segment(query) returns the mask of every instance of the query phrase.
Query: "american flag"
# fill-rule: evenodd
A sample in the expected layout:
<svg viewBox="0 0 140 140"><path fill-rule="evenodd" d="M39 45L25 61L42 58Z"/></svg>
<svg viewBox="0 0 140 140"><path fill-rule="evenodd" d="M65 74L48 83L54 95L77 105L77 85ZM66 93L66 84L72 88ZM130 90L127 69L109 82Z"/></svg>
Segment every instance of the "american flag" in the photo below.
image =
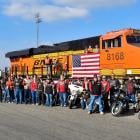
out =
<svg viewBox="0 0 140 140"><path fill-rule="evenodd" d="M92 77L96 74L99 75L99 71L100 67L99 68L100 62L100 54L98 53L88 53L90 54L74 55L72 57L72 77L75 78L91 77Z"/></svg>

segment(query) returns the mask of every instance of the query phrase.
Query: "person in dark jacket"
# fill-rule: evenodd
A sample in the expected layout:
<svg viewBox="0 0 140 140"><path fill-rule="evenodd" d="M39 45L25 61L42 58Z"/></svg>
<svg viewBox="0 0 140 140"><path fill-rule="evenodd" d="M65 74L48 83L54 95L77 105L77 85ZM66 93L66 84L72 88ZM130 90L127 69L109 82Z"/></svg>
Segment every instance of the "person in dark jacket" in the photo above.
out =
<svg viewBox="0 0 140 140"><path fill-rule="evenodd" d="M27 75L25 79L24 80L24 100L25 104L30 103L31 103L31 93L30 88L31 80L29 76Z"/></svg>
<svg viewBox="0 0 140 140"><path fill-rule="evenodd" d="M22 104L23 96L22 95L24 88L23 78L19 75L18 74L17 79L16 77L14 81L15 93L16 102L18 105L18 103Z"/></svg>
<svg viewBox="0 0 140 140"><path fill-rule="evenodd" d="M113 74L109 80L110 86L110 105L112 105L113 101L114 94L117 89L119 89L121 85L118 79L116 78L115 77Z"/></svg>
<svg viewBox="0 0 140 140"><path fill-rule="evenodd" d="M46 106L48 106L52 107L53 103L53 84L49 78L48 81L47 79L44 85L45 92L46 98Z"/></svg>
<svg viewBox="0 0 140 140"><path fill-rule="evenodd" d="M81 108L84 109L86 108L88 99L89 97L89 80L86 78L84 78L84 80L82 84L83 90L83 92L80 103L81 103Z"/></svg>
<svg viewBox="0 0 140 140"><path fill-rule="evenodd" d="M37 91L38 97L37 95L38 100L37 98L38 101L37 101L40 106L41 104L44 105L44 84L42 80L41 79L40 77L38 80L38 82L37 87L38 85Z"/></svg>
<svg viewBox="0 0 140 140"><path fill-rule="evenodd" d="M90 98L89 109L88 114L90 114L94 111L93 110L95 103L95 101L97 101L99 106L99 110L100 114L105 114L103 113L102 98L101 94L102 86L100 81L98 81L97 77L94 77L93 81L92 81L89 83L90 95L91 93Z"/></svg>

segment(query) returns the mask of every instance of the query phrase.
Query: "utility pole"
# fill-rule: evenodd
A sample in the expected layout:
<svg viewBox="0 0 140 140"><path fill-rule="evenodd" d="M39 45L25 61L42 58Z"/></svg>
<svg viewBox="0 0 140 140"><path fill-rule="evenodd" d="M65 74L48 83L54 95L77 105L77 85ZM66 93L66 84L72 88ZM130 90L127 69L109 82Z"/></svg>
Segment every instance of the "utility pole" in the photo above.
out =
<svg viewBox="0 0 140 140"><path fill-rule="evenodd" d="M39 23L43 22L42 21L40 17L40 13L39 12L35 14L35 18L37 26L37 42L36 43L38 44L36 44L38 48L39 44Z"/></svg>

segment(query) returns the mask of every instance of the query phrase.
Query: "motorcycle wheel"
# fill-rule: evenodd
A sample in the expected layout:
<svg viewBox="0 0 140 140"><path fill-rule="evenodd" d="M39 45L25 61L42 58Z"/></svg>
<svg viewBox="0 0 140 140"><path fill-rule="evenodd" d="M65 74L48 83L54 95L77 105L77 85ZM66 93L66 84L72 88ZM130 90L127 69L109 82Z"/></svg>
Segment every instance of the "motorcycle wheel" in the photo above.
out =
<svg viewBox="0 0 140 140"><path fill-rule="evenodd" d="M73 103L74 102L70 100L69 103L68 107L70 108L68 109L72 109Z"/></svg>
<svg viewBox="0 0 140 140"><path fill-rule="evenodd" d="M123 103L119 101L115 103L114 102L111 108L111 112L113 116L119 116L121 113L123 109L122 104Z"/></svg>
<svg viewBox="0 0 140 140"><path fill-rule="evenodd" d="M140 121L140 110L138 114L138 118Z"/></svg>

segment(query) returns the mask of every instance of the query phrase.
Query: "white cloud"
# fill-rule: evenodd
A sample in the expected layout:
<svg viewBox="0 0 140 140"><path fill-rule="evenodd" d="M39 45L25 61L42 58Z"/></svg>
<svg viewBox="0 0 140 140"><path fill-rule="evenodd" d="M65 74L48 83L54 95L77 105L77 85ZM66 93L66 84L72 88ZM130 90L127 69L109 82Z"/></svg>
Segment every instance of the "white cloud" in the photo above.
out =
<svg viewBox="0 0 140 140"><path fill-rule="evenodd" d="M25 19L33 19L35 14L35 13L39 12L44 21L48 21L47 22L51 21L67 19L75 18L79 18L87 16L89 13L90 15L90 10L97 8L112 6L125 5L127 5L135 2L137 0L8 0L5 2L2 0L3 5L3 13L9 16L16 16L21 17ZM1 1L0 3L1 5Z"/></svg>
<svg viewBox="0 0 140 140"><path fill-rule="evenodd" d="M42 0L9 0L9 1L4 7L3 13L9 16L17 16L21 17L25 19L33 19L35 14L35 13L39 12L44 21L52 21L62 19L74 18L78 17L82 17L88 14L88 11L85 9L78 9L73 7L61 6L47 4Z"/></svg>
<svg viewBox="0 0 140 140"><path fill-rule="evenodd" d="M122 5L126 5L134 3L136 0L53 0L55 4L56 3L60 5L67 5L76 7L87 8L95 8L104 7L113 6Z"/></svg>

